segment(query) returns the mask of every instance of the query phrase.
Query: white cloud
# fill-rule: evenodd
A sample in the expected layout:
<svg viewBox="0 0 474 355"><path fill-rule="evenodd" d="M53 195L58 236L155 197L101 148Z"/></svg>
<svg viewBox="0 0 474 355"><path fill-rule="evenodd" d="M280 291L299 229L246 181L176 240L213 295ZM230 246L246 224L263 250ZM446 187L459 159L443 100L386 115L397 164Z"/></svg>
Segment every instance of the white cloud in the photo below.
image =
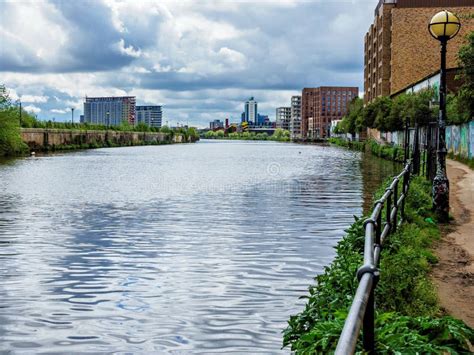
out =
<svg viewBox="0 0 474 355"><path fill-rule="evenodd" d="M40 63L45 65L49 65L57 63L61 60L65 60L63 48L69 39L64 20L59 12L54 5L44 2L15 2L13 3L4 3L3 14L1 17L0 38L0 43L2 43L2 52L1 56L16 62L17 65L27 67L35 63Z"/></svg>
<svg viewBox="0 0 474 355"><path fill-rule="evenodd" d="M21 97L21 101L27 103L44 103L48 101L49 97L47 96L26 95L25 95L22 95Z"/></svg>
<svg viewBox="0 0 474 355"><path fill-rule="evenodd" d="M61 114L65 114L69 112L69 110L65 109L51 109L50 112L53 113Z"/></svg>
<svg viewBox="0 0 474 355"><path fill-rule="evenodd" d="M23 109L28 112L30 112L36 114L40 113L42 111L41 108L38 107L33 105L27 105L29 106L24 106Z"/></svg>
<svg viewBox="0 0 474 355"><path fill-rule="evenodd" d="M151 73L151 71L143 67L137 66L131 66L123 69L124 72L129 73Z"/></svg>
<svg viewBox="0 0 474 355"><path fill-rule="evenodd" d="M124 39L120 39L120 40L117 44L116 42L116 47L119 51L119 52L123 54L131 57L138 58L141 56L141 51L138 49L137 51L132 45L126 46L125 47L125 43Z"/></svg>

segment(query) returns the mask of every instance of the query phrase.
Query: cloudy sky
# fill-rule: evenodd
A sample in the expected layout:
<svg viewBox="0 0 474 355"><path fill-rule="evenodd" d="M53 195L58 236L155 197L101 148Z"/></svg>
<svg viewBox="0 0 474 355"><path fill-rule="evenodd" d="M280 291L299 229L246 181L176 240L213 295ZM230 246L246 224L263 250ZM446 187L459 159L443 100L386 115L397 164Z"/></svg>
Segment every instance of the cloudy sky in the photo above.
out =
<svg viewBox="0 0 474 355"><path fill-rule="evenodd" d="M274 119L276 106L289 106L290 96L300 93L302 88L324 85L338 85L363 86L363 37L373 19L373 12L378 0L316 0L312 1L280 0L229 1L225 0L187 0L126 1L108 0L10 1L0 0L0 84L6 85L13 99L21 97L24 107L42 119L70 120L70 107L75 107L76 118L83 112L83 96L110 96L133 95L137 97L137 104L163 104L164 120L173 125L179 122L205 127L211 119L230 117L233 122L239 120L245 99L253 95L259 103L259 112Z"/></svg>

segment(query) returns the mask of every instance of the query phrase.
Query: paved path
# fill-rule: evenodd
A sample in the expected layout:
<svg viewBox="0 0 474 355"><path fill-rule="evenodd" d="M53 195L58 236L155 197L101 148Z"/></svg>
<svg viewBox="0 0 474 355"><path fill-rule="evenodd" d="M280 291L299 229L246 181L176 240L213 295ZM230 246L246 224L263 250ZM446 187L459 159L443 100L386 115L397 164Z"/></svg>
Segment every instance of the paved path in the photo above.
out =
<svg viewBox="0 0 474 355"><path fill-rule="evenodd" d="M465 165L448 159L447 163L448 177L450 181L450 211L455 220L450 226L445 229L443 239L437 246L436 251L439 258L439 263L433 270L434 281L437 286L441 306L450 314L457 318L462 319L465 323L474 328L474 171Z"/></svg>

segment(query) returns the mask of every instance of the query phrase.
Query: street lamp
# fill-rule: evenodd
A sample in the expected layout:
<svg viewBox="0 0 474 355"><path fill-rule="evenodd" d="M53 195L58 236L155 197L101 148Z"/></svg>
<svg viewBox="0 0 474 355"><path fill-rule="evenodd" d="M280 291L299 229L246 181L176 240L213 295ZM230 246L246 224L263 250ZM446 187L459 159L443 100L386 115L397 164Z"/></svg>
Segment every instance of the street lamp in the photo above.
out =
<svg viewBox="0 0 474 355"><path fill-rule="evenodd" d="M107 129L109 128L110 122L110 112L107 111L106 114L106 119Z"/></svg>
<svg viewBox="0 0 474 355"><path fill-rule="evenodd" d="M71 123L72 122L73 125L74 123L74 108L71 108L72 119Z"/></svg>
<svg viewBox="0 0 474 355"><path fill-rule="evenodd" d="M19 125L21 128L22 124L22 105L21 98L18 99L19 105Z"/></svg>
<svg viewBox="0 0 474 355"><path fill-rule="evenodd" d="M449 11L444 10L434 15L428 27L431 35L441 43L441 62L440 75L439 98L438 138L437 141L437 164L436 175L433 181L432 193L433 195L433 207L437 215L440 222L447 222L449 218L449 181L446 174L446 144L445 140L446 136L446 95L447 91L446 86L446 49L448 40L456 36L460 29L461 25L459 18Z"/></svg>

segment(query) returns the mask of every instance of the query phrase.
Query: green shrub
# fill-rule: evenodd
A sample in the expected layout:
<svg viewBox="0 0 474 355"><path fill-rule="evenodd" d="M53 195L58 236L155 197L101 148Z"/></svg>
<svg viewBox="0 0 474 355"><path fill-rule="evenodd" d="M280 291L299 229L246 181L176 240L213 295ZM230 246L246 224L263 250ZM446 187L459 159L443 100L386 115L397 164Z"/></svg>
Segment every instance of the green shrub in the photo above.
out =
<svg viewBox="0 0 474 355"><path fill-rule="evenodd" d="M383 354L406 353L431 353L436 354L469 352L468 341L474 342L474 331L462 322L449 317L441 317L435 291L429 277L431 264L436 262L436 258L429 249L433 241L439 238L440 233L431 210L430 183L420 177L413 177L406 203L406 218L403 224L385 240L381 255L380 271L381 275L375 294L377 307L376 324L376 351ZM355 277L356 271L361 265L364 237L363 218L356 220L336 247L336 256L332 264L324 269L323 273L315 278L316 284L310 287L307 304L302 312L291 317L283 334L283 344L298 354L330 353L334 351L348 311L358 284ZM377 195L378 197L385 191L382 187ZM362 350L360 340L357 349Z"/></svg>
<svg viewBox="0 0 474 355"><path fill-rule="evenodd" d="M0 86L0 156L11 156L25 153L28 149L26 145L22 142L19 125L20 115L19 110L13 106L6 90L4 86Z"/></svg>

